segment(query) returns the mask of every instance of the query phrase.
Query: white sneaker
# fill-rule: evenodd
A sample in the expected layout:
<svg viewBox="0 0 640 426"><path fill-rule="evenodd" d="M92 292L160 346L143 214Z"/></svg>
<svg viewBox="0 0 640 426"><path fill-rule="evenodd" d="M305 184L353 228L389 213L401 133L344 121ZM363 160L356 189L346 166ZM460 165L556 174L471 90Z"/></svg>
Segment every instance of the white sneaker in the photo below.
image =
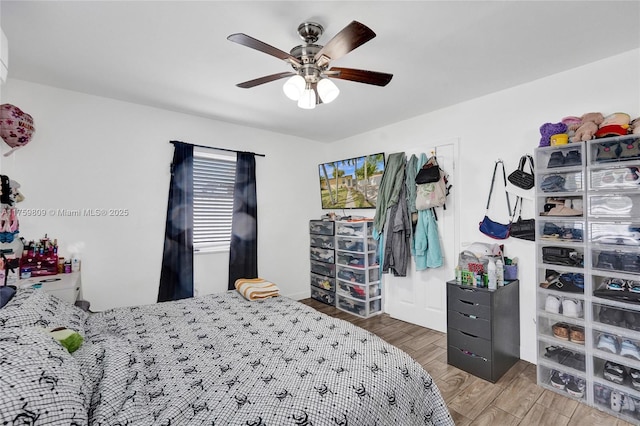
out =
<svg viewBox="0 0 640 426"><path fill-rule="evenodd" d="M564 298L562 302L562 308L564 317L565 316L574 318L578 318L582 317L583 313L583 308L582 301L578 300Z"/></svg>
<svg viewBox="0 0 640 426"><path fill-rule="evenodd" d="M548 295L546 299L545 306L545 311L552 313L558 314L560 313L560 309L561 303L559 298L551 295Z"/></svg>

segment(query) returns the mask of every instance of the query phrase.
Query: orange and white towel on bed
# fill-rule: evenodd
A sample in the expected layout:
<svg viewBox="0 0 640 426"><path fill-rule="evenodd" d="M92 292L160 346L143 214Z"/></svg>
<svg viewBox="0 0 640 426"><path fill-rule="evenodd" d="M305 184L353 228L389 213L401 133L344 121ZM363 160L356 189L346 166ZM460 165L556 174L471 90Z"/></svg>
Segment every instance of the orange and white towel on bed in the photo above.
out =
<svg viewBox="0 0 640 426"><path fill-rule="evenodd" d="M244 297L248 300L252 301L272 297L279 296L279 288L273 283L260 278L255 278L253 279L240 279L236 280L235 285L236 290Z"/></svg>

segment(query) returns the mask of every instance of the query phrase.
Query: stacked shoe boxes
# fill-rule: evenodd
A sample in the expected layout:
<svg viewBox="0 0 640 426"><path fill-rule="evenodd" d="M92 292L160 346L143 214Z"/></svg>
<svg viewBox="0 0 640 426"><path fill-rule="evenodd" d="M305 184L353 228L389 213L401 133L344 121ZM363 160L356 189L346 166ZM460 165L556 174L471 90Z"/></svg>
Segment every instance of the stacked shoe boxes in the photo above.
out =
<svg viewBox="0 0 640 426"><path fill-rule="evenodd" d="M538 295L537 300L538 384L633 423L640 422L640 139L637 134L618 137L597 139L584 143L538 148L536 154L537 263Z"/></svg>

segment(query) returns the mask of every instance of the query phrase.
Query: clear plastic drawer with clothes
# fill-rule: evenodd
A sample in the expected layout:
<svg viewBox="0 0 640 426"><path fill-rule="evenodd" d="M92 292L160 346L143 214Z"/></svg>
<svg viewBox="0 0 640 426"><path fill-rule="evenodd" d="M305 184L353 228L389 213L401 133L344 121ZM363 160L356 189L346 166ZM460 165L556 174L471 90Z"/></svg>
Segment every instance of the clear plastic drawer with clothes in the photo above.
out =
<svg viewBox="0 0 640 426"><path fill-rule="evenodd" d="M331 291L331 292L335 291L335 279L330 277L315 274L311 273L310 276L310 281L312 286L320 288L324 290Z"/></svg>
<svg viewBox="0 0 640 426"><path fill-rule="evenodd" d="M311 272L322 275L331 277L335 277L335 269L336 269L334 264L324 263L316 261L311 260Z"/></svg>
<svg viewBox="0 0 640 426"><path fill-rule="evenodd" d="M372 234L373 222L369 221L359 221L357 222L339 222L336 231L336 236L362 237L371 236Z"/></svg>
<svg viewBox="0 0 640 426"><path fill-rule="evenodd" d="M335 241L333 236L329 236L310 234L310 245L313 247L323 248L330 249L334 249Z"/></svg>
<svg viewBox="0 0 640 426"><path fill-rule="evenodd" d="M310 258L313 260L328 263L334 263L335 259L334 250L332 249L326 249L314 247L310 247Z"/></svg>
<svg viewBox="0 0 640 426"><path fill-rule="evenodd" d="M335 222L333 221L314 220L310 220L309 225L311 234L330 235L334 235Z"/></svg>
<svg viewBox="0 0 640 426"><path fill-rule="evenodd" d="M311 287L311 298L330 305L335 306L335 293L318 288L314 287Z"/></svg>
<svg viewBox="0 0 640 426"><path fill-rule="evenodd" d="M368 276L365 274L369 274L369 278L368 282L370 283L375 281L379 281L379 271L378 267L370 268L366 270L359 270L355 268L339 265L336 267L337 273L337 278L341 280L347 281L360 284L366 284L367 282L366 277Z"/></svg>
<svg viewBox="0 0 640 426"><path fill-rule="evenodd" d="M572 172L567 172L561 173L557 172L549 173L542 173L535 177L540 191L547 193L572 192L580 191L584 190L581 171L574 171Z"/></svg>
<svg viewBox="0 0 640 426"><path fill-rule="evenodd" d="M372 300L367 303L362 301L355 300L349 297L344 296L338 293L337 296L337 306L341 309L362 317L365 317L375 313L381 312L381 300L379 299Z"/></svg>
<svg viewBox="0 0 640 426"><path fill-rule="evenodd" d="M367 285L362 285L344 282L345 281L339 281L337 292L340 294L352 297L352 298L365 300L367 297L367 292L369 298L373 298L381 295L381 290L379 282L375 284Z"/></svg>
<svg viewBox="0 0 640 426"><path fill-rule="evenodd" d="M377 247L375 240L370 239L366 239L368 240L352 238L337 236L337 248L340 250L355 252L376 251Z"/></svg>
<svg viewBox="0 0 640 426"><path fill-rule="evenodd" d="M350 266L356 268L363 268L366 266L372 266L377 265L376 258L376 254L373 252L368 254L360 253L356 253L341 251L337 251L337 263L340 265L345 265Z"/></svg>

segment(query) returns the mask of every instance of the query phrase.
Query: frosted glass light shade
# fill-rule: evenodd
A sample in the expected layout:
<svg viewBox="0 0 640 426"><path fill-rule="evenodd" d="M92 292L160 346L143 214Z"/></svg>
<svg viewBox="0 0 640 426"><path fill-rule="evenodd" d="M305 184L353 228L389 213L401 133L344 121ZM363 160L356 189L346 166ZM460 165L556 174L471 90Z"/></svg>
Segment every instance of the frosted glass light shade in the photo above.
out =
<svg viewBox="0 0 640 426"><path fill-rule="evenodd" d="M295 101L299 100L302 93L305 88L305 79L299 75L295 75L287 80L283 86L283 90L286 96L290 99Z"/></svg>
<svg viewBox="0 0 640 426"><path fill-rule="evenodd" d="M323 103L329 103L336 99L340 93L339 89L331 80L327 78L323 78L318 82L317 86L317 90L320 97Z"/></svg>
<svg viewBox="0 0 640 426"><path fill-rule="evenodd" d="M298 101L298 107L305 109L314 109L316 105L316 98L315 91L308 84L304 91L303 89L301 96Z"/></svg>

